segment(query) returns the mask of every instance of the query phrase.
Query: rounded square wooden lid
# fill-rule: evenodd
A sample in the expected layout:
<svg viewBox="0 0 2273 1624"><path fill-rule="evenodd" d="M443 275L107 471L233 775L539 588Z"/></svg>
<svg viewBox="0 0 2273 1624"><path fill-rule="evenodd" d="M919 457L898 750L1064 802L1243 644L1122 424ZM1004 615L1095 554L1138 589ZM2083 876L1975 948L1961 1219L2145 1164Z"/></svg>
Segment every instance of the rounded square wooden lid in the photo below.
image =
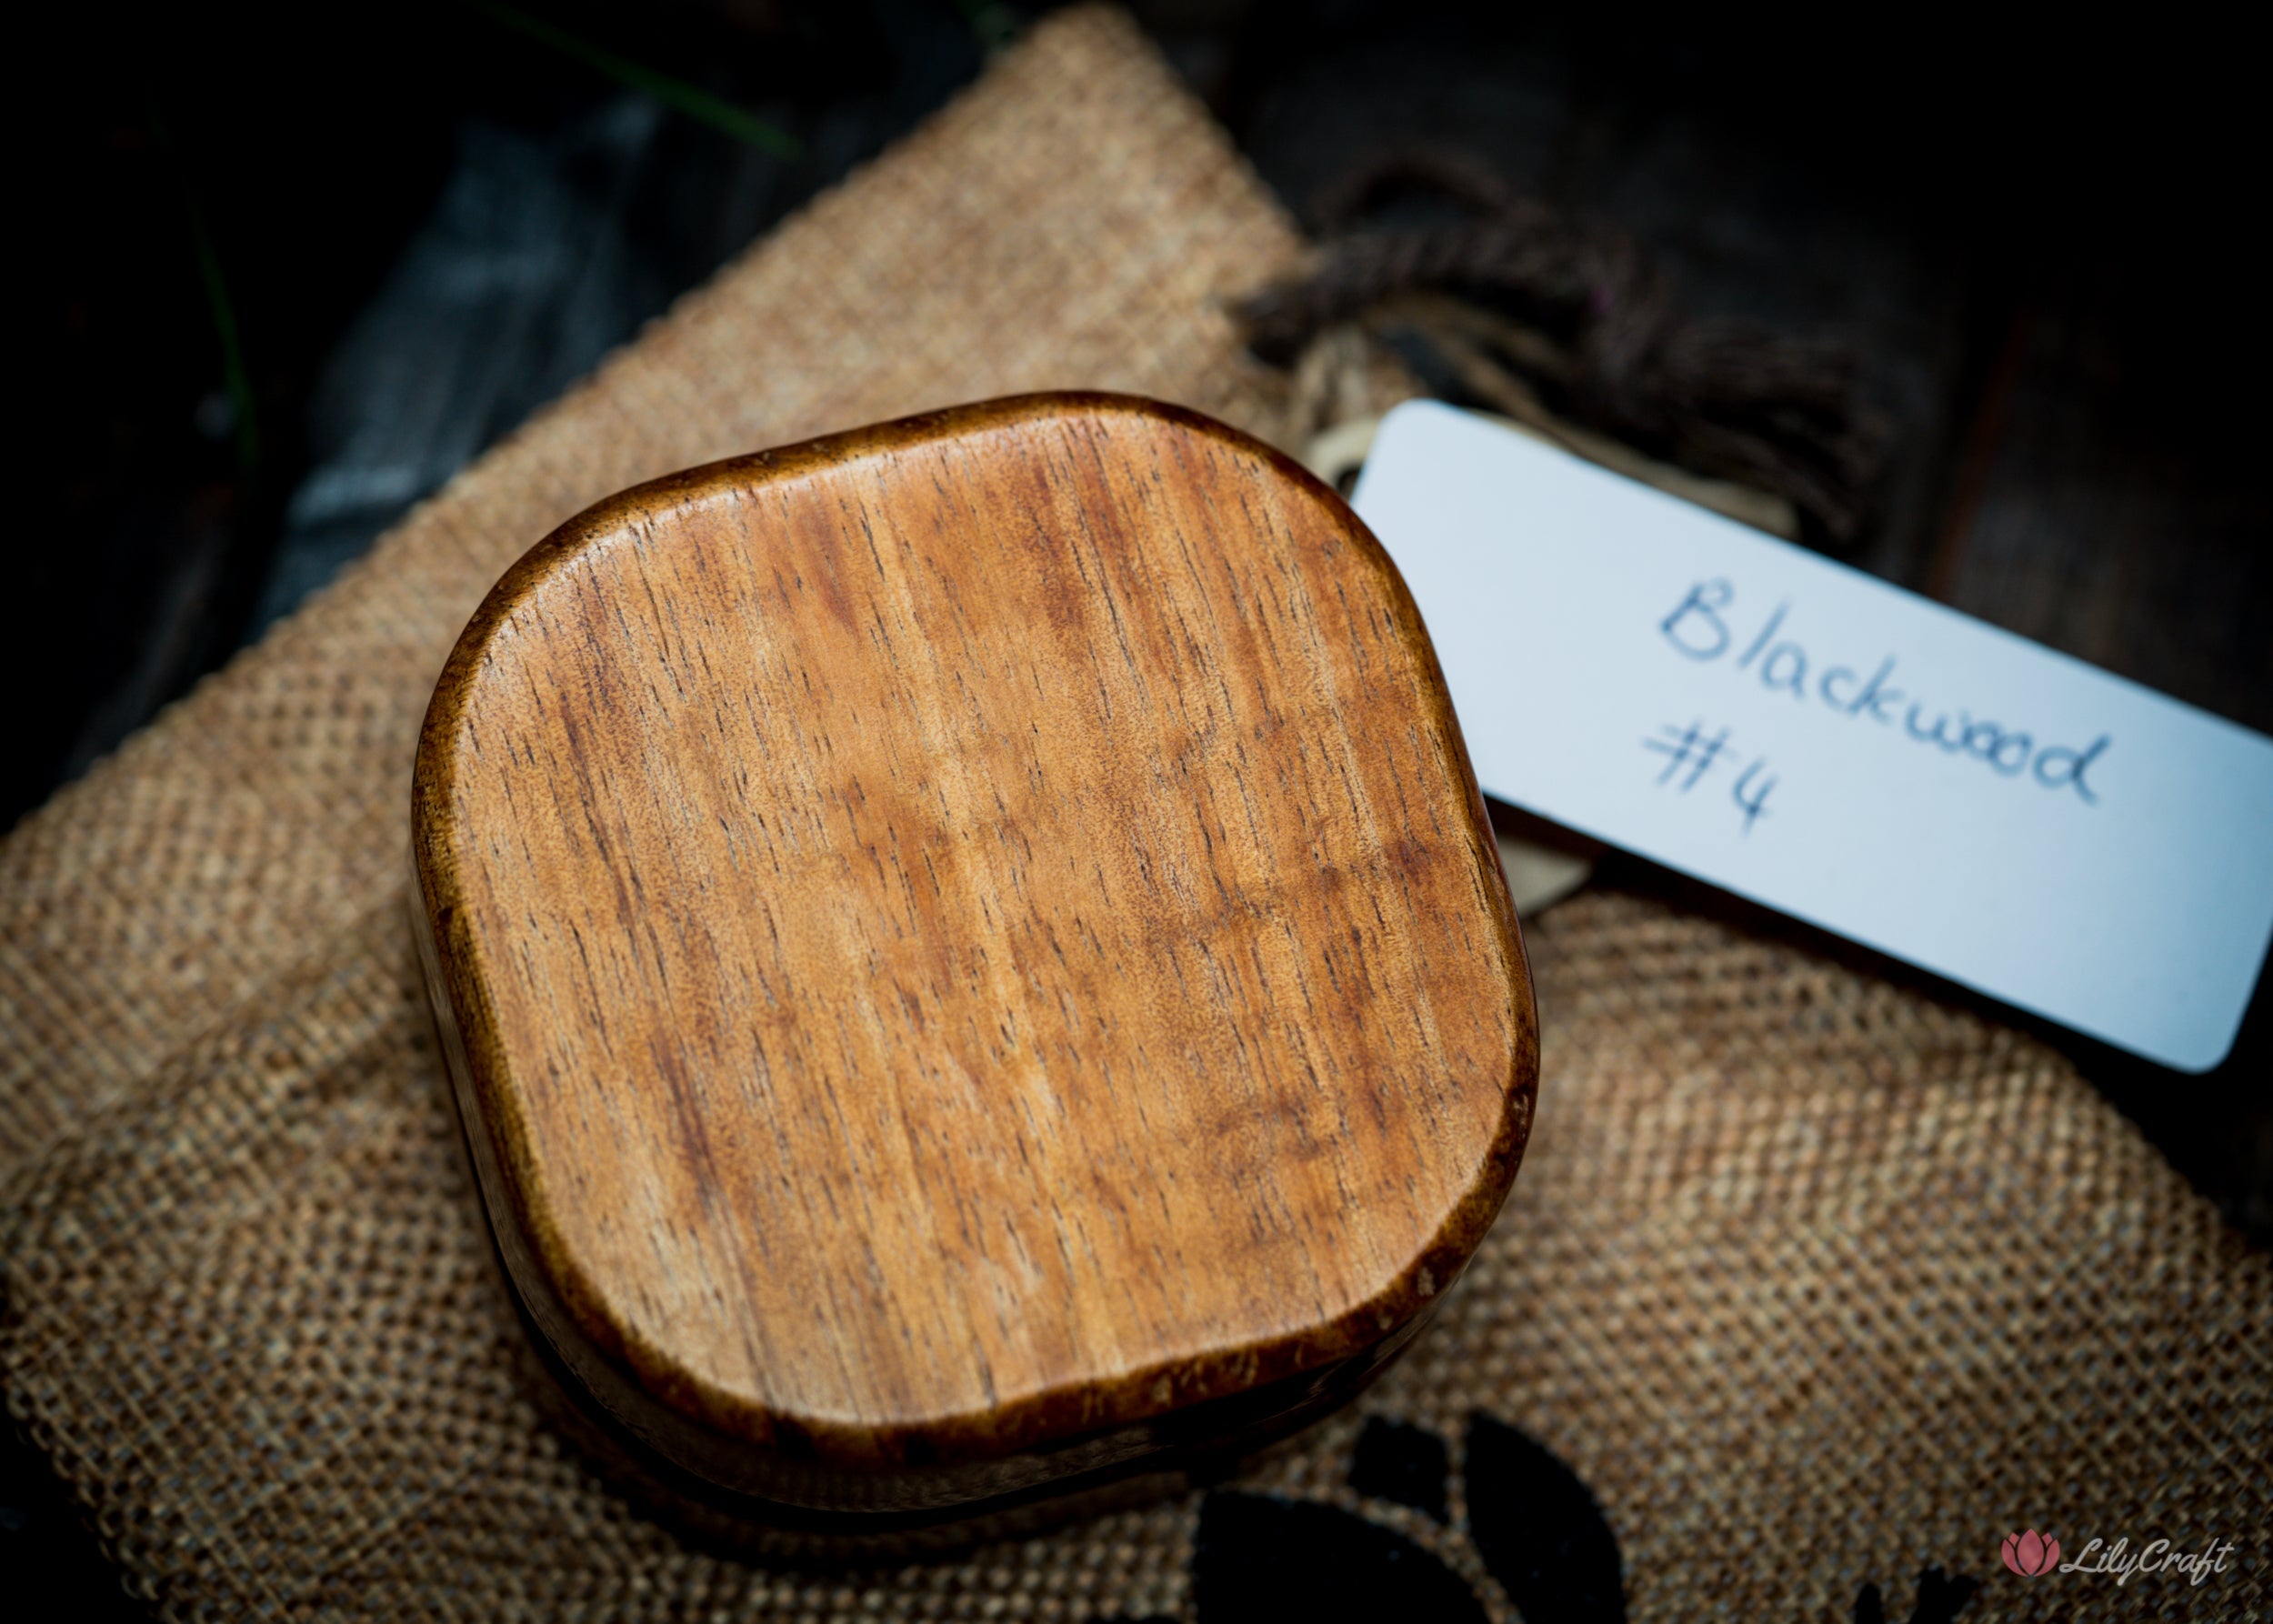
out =
<svg viewBox="0 0 2273 1624"><path fill-rule="evenodd" d="M1275 452L1197 415L1122 396L1057 395L995 401L717 465L626 492L570 522L507 573L466 632L437 687L416 761L413 831L438 1001L495 1228L529 1311L578 1378L651 1448L725 1487L816 1506L944 1504L1097 1463L1080 1439L1140 1456L1147 1425L1387 1346L1448 1285L1501 1204L1527 1133L1537 1056L1530 987L1486 817L1423 627L1387 556L1340 500Z"/></svg>

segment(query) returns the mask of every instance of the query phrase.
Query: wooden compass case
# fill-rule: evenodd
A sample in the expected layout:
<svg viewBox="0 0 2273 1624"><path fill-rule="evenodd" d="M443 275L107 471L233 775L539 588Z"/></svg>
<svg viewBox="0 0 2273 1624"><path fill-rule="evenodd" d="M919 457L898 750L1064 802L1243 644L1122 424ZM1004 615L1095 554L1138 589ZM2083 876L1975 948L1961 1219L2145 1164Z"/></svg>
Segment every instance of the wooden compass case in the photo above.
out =
<svg viewBox="0 0 2273 1624"><path fill-rule="evenodd" d="M1347 1398L1417 1328L1497 1214L1527 1138L1537 1053L1531 987L1490 828L1424 627L1387 556L1337 496L1260 443L1197 415L1129 397L1051 394L966 406L715 465L624 492L562 526L502 578L456 645L424 724L412 799L422 942L469 1145L499 1249L539 1347L592 1415L652 1479L758 1520L860 1529L967 1517L1255 1445Z"/></svg>

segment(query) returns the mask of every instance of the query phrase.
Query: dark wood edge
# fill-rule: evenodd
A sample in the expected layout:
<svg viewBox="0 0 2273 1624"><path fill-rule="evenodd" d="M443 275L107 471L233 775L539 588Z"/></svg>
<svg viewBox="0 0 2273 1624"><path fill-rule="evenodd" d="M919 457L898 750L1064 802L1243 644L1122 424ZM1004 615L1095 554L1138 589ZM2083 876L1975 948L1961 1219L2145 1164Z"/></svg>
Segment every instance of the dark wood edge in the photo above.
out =
<svg viewBox="0 0 2273 1624"><path fill-rule="evenodd" d="M1537 1076L1537 1025L1529 968L1485 807L1441 672L1415 603L1386 551L1340 497L1290 458L1238 430L1187 409L1134 396L1092 391L1017 396L929 413L715 463L640 485L598 503L556 529L506 571L471 619L446 663L420 732L412 786L413 863L429 943L436 1007L463 1069L468 1131L496 1177L483 1183L493 1228L523 1239L517 1283L559 1303L564 1324L547 1335L563 1356L575 1358L578 1340L619 1383L726 1444L893 1474L916 1465L996 1460L1074 1435L1093 1436L1342 1362L1392 1337L1434 1303L1463 1268L1500 1209L1528 1135ZM1498 927L1508 977L1511 1048L1501 1119L1474 1182L1431 1241L1382 1293L1325 1325L1253 1345L1166 1363L1098 1384L1035 1394L995 1411L871 1428L778 1414L706 1383L618 1322L552 1223L509 1076L466 921L448 819L464 703L491 645L511 617L565 562L622 534L626 521L934 441L1060 416L1135 416L1167 422L1223 444L1301 488L1376 571L1427 677L1448 766L1467 786L1474 883Z"/></svg>

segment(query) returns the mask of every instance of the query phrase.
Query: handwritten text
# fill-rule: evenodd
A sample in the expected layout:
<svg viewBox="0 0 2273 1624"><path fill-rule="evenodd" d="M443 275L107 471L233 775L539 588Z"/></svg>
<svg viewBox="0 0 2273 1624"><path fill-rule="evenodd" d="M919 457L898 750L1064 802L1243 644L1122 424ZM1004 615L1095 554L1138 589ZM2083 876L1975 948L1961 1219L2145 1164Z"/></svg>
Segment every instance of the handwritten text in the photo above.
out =
<svg viewBox="0 0 2273 1624"><path fill-rule="evenodd" d="M2089 776L2111 748L2111 737L2104 733L2082 747L2041 741L2030 731L1919 698L1895 683L1898 659L1887 654L1866 677L1858 667L1818 664L1797 637L1781 636L1791 605L1780 603L1741 647L1734 607L1736 587L1723 577L1696 583L1658 626L1662 635L1683 657L1706 664L1734 655L1733 671L1750 673L1766 689L1789 694L1797 703L1818 703L1847 717L1869 720L1949 755L1974 758L2007 778L2028 777L2049 791L2072 790L2086 805L2097 805L2099 797Z"/></svg>
<svg viewBox="0 0 2273 1624"><path fill-rule="evenodd" d="M1642 739L1644 748L1667 757L1656 781L1659 787L1672 786L1685 795L1731 754L1731 730L1725 727L1708 734L1707 723L1697 719L1684 727L1671 724L1659 728L1657 736ZM1767 799L1779 780L1767 770L1767 758L1756 757L1740 770L1731 788L1731 797L1744 817L1743 832L1748 836L1755 822L1767 812Z"/></svg>

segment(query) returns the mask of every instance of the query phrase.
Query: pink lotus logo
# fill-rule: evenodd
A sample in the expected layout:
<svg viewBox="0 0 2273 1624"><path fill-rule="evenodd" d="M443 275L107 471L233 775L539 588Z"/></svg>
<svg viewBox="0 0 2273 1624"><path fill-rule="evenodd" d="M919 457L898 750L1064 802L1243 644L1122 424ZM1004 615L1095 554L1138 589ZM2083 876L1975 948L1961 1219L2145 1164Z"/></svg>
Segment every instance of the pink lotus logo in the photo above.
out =
<svg viewBox="0 0 2273 1624"><path fill-rule="evenodd" d="M2014 1573L2025 1577L2036 1577L2052 1569L2059 1561L2060 1547L2057 1539L2043 1537L2032 1529L2025 1532L2008 1535L2003 1542L2001 1554L2004 1565Z"/></svg>

